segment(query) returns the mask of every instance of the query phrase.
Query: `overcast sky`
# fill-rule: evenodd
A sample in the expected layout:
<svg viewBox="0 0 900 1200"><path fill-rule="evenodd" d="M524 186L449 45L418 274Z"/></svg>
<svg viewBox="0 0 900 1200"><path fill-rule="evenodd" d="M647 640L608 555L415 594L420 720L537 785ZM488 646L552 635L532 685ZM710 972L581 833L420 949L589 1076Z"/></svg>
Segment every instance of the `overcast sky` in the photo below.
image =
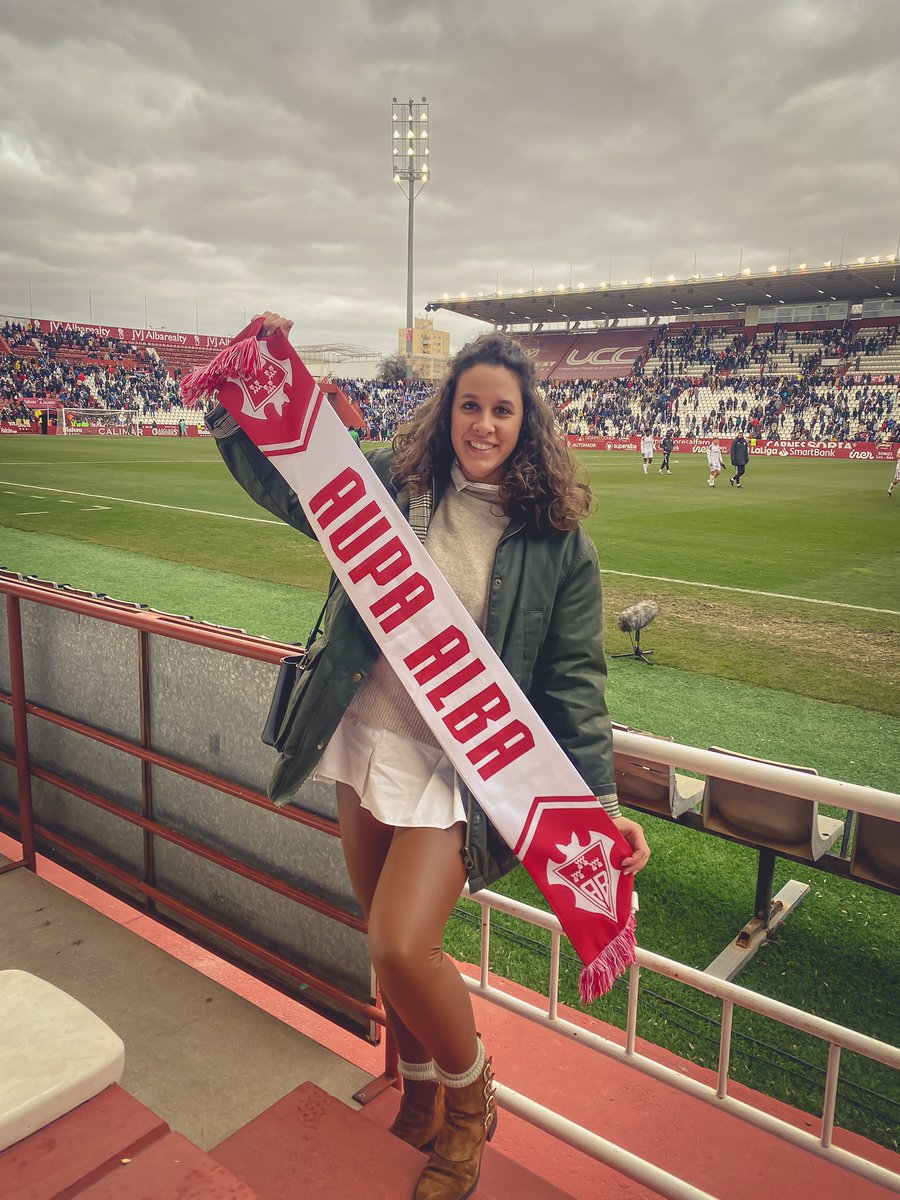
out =
<svg viewBox="0 0 900 1200"><path fill-rule="evenodd" d="M294 316L296 343L345 342L393 353L405 318L407 205L391 174L391 99L429 98L433 178L416 203L416 313L442 294L605 281L653 276L707 273L753 269L809 261L854 257L896 253L900 226L900 0L431 0L141 0L0 0L0 313L28 315L30 282L34 315L87 321L91 300L94 322L144 326L145 299L150 325L193 332L198 310L200 332L230 334L261 306ZM437 325L452 330L454 349L479 327L473 322L437 313Z"/></svg>

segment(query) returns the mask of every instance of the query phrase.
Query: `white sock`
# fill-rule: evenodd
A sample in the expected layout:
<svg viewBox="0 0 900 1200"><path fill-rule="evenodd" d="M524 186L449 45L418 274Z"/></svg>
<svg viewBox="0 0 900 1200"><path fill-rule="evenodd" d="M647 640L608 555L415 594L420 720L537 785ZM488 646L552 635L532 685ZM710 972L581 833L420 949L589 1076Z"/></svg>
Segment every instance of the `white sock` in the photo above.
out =
<svg viewBox="0 0 900 1200"><path fill-rule="evenodd" d="M401 1059L398 1063L398 1072L401 1078L420 1081L432 1081L437 1079L436 1065L433 1059L423 1063L408 1063Z"/></svg>
<svg viewBox="0 0 900 1200"><path fill-rule="evenodd" d="M456 1075L446 1073L435 1063L436 1078L440 1080L445 1086L452 1088L462 1088L470 1085L479 1079L484 1069L485 1059L485 1054L482 1042L478 1039L478 1048L474 1064L466 1071Z"/></svg>

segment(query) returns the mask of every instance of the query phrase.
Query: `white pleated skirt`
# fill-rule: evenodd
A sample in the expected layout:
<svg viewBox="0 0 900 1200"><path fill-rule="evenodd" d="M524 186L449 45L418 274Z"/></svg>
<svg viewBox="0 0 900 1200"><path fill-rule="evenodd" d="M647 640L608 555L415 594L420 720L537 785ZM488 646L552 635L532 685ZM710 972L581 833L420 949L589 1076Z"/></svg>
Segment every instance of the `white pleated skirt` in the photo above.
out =
<svg viewBox="0 0 900 1200"><path fill-rule="evenodd" d="M315 779L343 783L353 788L360 797L361 805L383 824L396 827L415 827L448 828L458 822L465 822L466 816L455 771L447 757L439 747L432 747L391 731L372 727L352 711L347 711L329 742L315 772Z"/></svg>

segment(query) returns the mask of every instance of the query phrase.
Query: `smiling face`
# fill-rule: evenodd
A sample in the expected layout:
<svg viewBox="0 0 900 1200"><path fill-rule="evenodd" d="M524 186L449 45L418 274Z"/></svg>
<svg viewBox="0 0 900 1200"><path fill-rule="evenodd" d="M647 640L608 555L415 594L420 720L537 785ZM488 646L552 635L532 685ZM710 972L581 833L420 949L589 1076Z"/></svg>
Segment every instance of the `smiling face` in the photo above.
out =
<svg viewBox="0 0 900 1200"><path fill-rule="evenodd" d="M503 480L506 463L516 446L522 425L524 411L521 387L518 376L506 367L478 364L461 373L458 380L451 410L451 442L463 473L470 482L498 484Z"/></svg>

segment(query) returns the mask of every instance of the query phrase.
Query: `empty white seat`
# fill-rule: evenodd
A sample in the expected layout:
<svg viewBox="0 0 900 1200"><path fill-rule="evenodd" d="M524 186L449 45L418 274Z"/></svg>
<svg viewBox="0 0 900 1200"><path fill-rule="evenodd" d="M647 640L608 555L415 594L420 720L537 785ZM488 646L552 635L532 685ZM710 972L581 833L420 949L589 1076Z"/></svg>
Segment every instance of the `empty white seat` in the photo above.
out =
<svg viewBox="0 0 900 1200"><path fill-rule="evenodd" d="M22 970L0 971L0 1080L0 1151L45 1126L118 1081L124 1067L124 1046L120 1038L97 1016L71 996L51 984Z"/></svg>

